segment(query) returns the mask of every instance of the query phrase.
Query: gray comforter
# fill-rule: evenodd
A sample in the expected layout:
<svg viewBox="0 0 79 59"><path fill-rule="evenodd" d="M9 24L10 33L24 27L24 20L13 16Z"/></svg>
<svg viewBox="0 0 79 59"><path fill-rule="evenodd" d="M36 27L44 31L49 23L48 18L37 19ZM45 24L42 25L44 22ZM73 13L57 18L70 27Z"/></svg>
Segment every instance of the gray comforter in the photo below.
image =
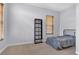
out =
<svg viewBox="0 0 79 59"><path fill-rule="evenodd" d="M52 37L48 37L46 43L57 49L63 49L63 47L65 47L74 46L75 44L75 37L73 36L65 35L67 36L62 36Z"/></svg>

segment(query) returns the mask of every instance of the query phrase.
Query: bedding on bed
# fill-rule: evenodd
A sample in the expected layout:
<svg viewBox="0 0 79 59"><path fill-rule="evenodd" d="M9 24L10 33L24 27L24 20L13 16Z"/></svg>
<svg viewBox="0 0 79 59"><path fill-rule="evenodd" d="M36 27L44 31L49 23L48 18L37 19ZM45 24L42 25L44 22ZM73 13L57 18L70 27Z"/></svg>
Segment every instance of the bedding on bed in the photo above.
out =
<svg viewBox="0 0 79 59"><path fill-rule="evenodd" d="M62 36L52 37L48 37L46 41L46 43L53 47L54 48L59 49L63 49L65 47L75 46L75 36L74 35L70 35L66 33Z"/></svg>
<svg viewBox="0 0 79 59"><path fill-rule="evenodd" d="M59 36L57 37L51 37L47 38L47 39L46 43L57 49L63 49L63 47L65 47L74 46L75 44L75 38L72 36Z"/></svg>

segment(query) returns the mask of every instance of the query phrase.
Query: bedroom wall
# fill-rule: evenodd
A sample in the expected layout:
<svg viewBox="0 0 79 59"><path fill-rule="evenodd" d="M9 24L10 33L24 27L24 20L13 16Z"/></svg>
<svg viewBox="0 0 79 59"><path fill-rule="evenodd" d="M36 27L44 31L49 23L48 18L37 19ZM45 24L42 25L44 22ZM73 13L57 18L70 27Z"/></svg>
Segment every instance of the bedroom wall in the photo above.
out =
<svg viewBox="0 0 79 59"><path fill-rule="evenodd" d="M46 17L44 16L49 15L54 16L54 26L55 24L54 29L54 35L59 35L59 30L60 32L59 27L60 27L59 24L60 19L59 18L59 13L58 12L49 10L36 7L31 6L27 4L7 4L8 8L8 12L7 10L8 14L8 20L7 18L8 23L7 25L8 27L7 28L8 32L7 30L8 33L7 38L8 36L7 40L8 38L8 44L13 44L27 42L28 43L32 42L33 44L34 38L34 20L35 18L39 18L43 19L43 39L45 40L48 35L46 35L46 30L45 19Z"/></svg>
<svg viewBox="0 0 79 59"><path fill-rule="evenodd" d="M76 6L76 54L79 54L79 2Z"/></svg>
<svg viewBox="0 0 79 59"><path fill-rule="evenodd" d="M76 8L77 7L73 6L72 7L65 10L61 12L60 13L60 35L63 35L63 30L66 29L75 29L76 27L76 14L75 10L76 12Z"/></svg>

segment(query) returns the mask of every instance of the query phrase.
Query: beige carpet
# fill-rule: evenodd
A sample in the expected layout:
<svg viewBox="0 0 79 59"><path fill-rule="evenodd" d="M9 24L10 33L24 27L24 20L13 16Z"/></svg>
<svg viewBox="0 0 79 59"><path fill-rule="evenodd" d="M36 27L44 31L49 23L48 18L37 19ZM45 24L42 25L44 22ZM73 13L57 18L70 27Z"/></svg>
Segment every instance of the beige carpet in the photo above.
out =
<svg viewBox="0 0 79 59"><path fill-rule="evenodd" d="M61 50L57 50L48 45L44 43L39 43L41 44L30 44L20 45L9 47L4 51L3 50L2 55L75 55L75 47L72 47Z"/></svg>

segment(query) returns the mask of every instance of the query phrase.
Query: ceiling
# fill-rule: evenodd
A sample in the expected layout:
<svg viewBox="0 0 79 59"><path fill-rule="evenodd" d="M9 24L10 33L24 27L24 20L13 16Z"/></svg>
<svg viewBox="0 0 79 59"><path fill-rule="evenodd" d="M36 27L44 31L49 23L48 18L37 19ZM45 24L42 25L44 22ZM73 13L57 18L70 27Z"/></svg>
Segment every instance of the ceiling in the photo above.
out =
<svg viewBox="0 0 79 59"><path fill-rule="evenodd" d="M57 11L61 11L66 9L75 5L75 3L30 3L28 4L36 7L38 7L48 9Z"/></svg>

